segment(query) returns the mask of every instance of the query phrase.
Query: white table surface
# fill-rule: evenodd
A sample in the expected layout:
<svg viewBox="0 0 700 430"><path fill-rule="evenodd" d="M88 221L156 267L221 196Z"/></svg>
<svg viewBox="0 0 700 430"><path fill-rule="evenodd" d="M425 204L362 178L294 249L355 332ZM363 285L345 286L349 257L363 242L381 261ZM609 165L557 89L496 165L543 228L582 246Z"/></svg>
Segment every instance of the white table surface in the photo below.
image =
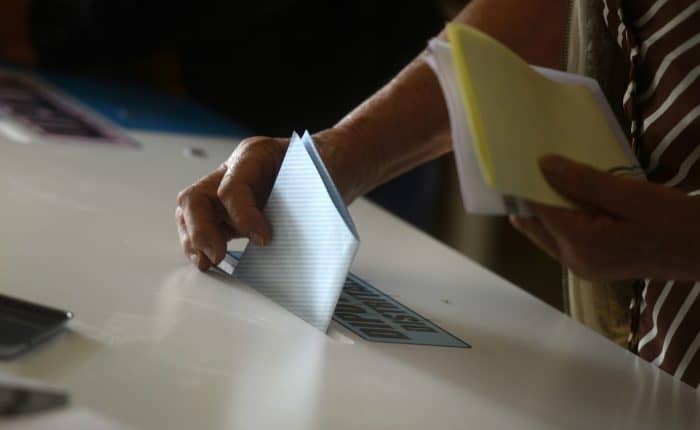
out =
<svg viewBox="0 0 700 430"><path fill-rule="evenodd" d="M0 141L0 290L5 293L71 310L76 314L68 332L15 362L0 362L0 370L64 386L70 391L74 406L87 407L118 423L138 429L514 429L696 429L700 421L700 401L696 392L441 244L361 199L350 208L363 242L352 270L396 299L474 346L468 349L370 343L335 325L328 337L237 281L199 272L181 255L173 217L176 192L223 161L235 142L139 133L142 150L76 145L23 145ZM206 159L185 157L182 152L190 145L206 149Z"/></svg>

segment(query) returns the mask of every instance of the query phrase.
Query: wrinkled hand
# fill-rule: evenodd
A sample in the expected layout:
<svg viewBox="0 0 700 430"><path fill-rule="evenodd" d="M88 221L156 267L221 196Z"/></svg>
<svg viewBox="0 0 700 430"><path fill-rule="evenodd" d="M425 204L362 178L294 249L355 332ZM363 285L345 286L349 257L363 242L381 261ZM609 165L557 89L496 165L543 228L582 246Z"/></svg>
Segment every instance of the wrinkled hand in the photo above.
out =
<svg viewBox="0 0 700 430"><path fill-rule="evenodd" d="M540 247L579 275L590 280L603 281L648 278L667 280L700 280L700 201L677 190L629 178L614 176L558 156L548 156L541 159L540 166L546 178L553 188L578 206L580 211L533 204L534 218L511 217L512 224Z"/></svg>
<svg viewBox="0 0 700 430"><path fill-rule="evenodd" d="M227 242L233 238L246 237L256 244L262 246L271 240L271 229L261 210L266 202L283 159L289 140L264 137L254 137L245 140L235 149L227 161L214 171L178 194L178 206L175 213L181 244L186 255L203 271L220 262L225 256Z"/></svg>

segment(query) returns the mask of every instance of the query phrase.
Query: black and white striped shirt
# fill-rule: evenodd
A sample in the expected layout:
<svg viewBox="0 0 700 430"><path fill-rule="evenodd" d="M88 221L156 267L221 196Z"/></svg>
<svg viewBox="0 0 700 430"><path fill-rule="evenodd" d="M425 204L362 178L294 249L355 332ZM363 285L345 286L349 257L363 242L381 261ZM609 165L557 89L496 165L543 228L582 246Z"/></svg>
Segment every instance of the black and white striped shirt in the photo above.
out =
<svg viewBox="0 0 700 430"><path fill-rule="evenodd" d="M631 67L629 84L623 100L624 109L631 123L632 143L650 181L681 189L692 196L700 194L700 72L700 0L604 0L604 19L611 33L629 58ZM637 350L640 356L694 387L700 384L700 283L659 280L646 280L638 308L639 316Z"/></svg>

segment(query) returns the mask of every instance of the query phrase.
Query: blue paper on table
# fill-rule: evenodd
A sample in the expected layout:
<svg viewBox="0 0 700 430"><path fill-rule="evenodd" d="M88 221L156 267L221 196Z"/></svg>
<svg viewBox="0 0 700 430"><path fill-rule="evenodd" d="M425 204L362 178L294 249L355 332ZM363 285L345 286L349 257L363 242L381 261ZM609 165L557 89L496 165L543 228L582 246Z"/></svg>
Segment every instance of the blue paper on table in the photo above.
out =
<svg viewBox="0 0 700 430"><path fill-rule="evenodd" d="M234 272L235 276L310 324L325 332L330 323L345 280L359 244L359 238L349 213L318 153L308 132L301 137L294 133L264 211L273 231L273 240L263 248L249 243Z"/></svg>

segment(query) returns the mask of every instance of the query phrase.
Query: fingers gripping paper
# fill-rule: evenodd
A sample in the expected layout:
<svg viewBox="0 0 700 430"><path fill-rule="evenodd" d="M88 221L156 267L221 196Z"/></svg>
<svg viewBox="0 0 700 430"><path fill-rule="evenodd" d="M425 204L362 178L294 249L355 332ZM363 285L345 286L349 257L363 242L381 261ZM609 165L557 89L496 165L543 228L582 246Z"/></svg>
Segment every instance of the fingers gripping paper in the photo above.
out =
<svg viewBox="0 0 700 430"><path fill-rule="evenodd" d="M545 154L559 154L602 170L639 174L641 170L613 113L596 81L581 76L528 65L514 53L491 37L467 26L449 23L446 33L449 43L438 39L431 41L427 61L436 73L444 93L450 117L451 129L464 203L468 212L494 214L509 212L521 214L528 209L520 204L524 200L568 207L573 205L553 190L540 172L537 161Z"/></svg>
<svg viewBox="0 0 700 430"><path fill-rule="evenodd" d="M301 139L294 133L264 211L273 231L273 239L266 247L258 247L250 242L236 268L234 275L255 289L320 330L326 331L329 325L346 277L359 244L357 232L343 200L334 185L319 155L309 134L305 133Z"/></svg>

